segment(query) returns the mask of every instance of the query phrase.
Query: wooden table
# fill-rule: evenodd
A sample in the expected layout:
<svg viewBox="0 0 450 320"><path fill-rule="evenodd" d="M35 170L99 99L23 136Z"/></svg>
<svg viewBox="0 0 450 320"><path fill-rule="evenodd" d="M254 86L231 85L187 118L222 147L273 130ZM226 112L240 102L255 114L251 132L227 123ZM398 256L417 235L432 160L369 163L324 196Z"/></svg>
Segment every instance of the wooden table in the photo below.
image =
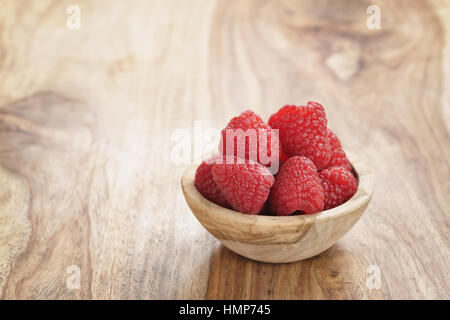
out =
<svg viewBox="0 0 450 320"><path fill-rule="evenodd" d="M204 298L335 299L450 298L450 6L448 1L278 1L115 1L105 0L47 1L5 0L0 4L0 298L59 299L97 298L142 299ZM266 119L283 104L303 104L310 100L320 101L326 108L330 127L336 131L346 147L372 166L377 178L374 198L362 218L348 234L325 253L302 262L276 265L253 262L232 253L206 232L190 212L181 193L180 178L187 165L199 159L193 152L181 165L178 152L184 144L189 151L195 128L205 137L209 129L221 129L231 117L250 107ZM365 11L371 3L381 8L381 29L369 29L365 22L371 15ZM71 3L80 6L80 26L77 30L76 9L66 10Z"/></svg>

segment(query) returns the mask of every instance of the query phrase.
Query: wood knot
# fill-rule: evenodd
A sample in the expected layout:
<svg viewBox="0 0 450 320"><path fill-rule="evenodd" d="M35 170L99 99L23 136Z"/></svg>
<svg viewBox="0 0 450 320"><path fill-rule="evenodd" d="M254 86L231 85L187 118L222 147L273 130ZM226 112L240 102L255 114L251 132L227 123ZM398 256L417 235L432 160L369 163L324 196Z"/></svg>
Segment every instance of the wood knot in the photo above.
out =
<svg viewBox="0 0 450 320"><path fill-rule="evenodd" d="M349 80L353 77L359 72L361 65L361 52L360 45L356 42L350 40L344 39L339 39L333 43L329 54L325 61L326 66L337 76L340 80L345 81Z"/></svg>

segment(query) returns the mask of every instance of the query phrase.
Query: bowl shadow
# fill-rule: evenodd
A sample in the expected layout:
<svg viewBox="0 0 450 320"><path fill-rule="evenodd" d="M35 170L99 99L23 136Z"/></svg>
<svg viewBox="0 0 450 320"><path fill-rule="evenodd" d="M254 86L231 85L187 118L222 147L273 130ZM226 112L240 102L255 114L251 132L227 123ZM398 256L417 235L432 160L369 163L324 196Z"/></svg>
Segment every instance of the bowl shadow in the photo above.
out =
<svg viewBox="0 0 450 320"><path fill-rule="evenodd" d="M360 262L365 259L359 253L349 249L344 245L338 243L318 255L301 261L279 264L254 261L241 256L222 245L217 248L211 257L206 299L349 299L364 296L366 291L365 284L366 270Z"/></svg>

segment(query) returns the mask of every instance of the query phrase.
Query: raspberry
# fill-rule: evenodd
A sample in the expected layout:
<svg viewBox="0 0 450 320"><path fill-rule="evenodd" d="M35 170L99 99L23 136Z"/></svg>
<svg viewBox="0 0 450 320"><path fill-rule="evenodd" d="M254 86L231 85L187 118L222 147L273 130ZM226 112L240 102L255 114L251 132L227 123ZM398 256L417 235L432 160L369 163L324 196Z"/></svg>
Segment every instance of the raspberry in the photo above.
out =
<svg viewBox="0 0 450 320"><path fill-rule="evenodd" d="M343 167L351 172L352 168L352 167L349 161L346 156L345 152L342 148L341 144L338 138L333 132L331 129L327 129L327 136L329 143L331 151L331 156L329 161L326 167L324 168L327 169L333 167L338 167L336 166Z"/></svg>
<svg viewBox="0 0 450 320"><path fill-rule="evenodd" d="M280 156L279 161L280 159L280 166L286 162L290 157L285 153L281 150Z"/></svg>
<svg viewBox="0 0 450 320"><path fill-rule="evenodd" d="M213 164L211 171L215 182L225 196L227 200L235 210L248 214L256 214L261 211L268 196L275 179L266 167L260 164L250 160L244 160L231 156L224 156L222 164L217 162Z"/></svg>
<svg viewBox="0 0 450 320"><path fill-rule="evenodd" d="M308 214L316 213L323 210L324 204L324 193L317 170L313 162L308 158L300 156L293 156L283 164L276 177L274 186L272 188L269 199L270 208L276 215L281 216L289 215L297 211L302 211Z"/></svg>
<svg viewBox="0 0 450 320"><path fill-rule="evenodd" d="M276 154L272 155L275 159L279 159L279 157L282 152L278 137L278 132L272 130L272 128L262 120L260 116L256 114L251 110L247 110L238 116L231 119L224 130L221 131L221 140L219 146L221 154L230 156L234 155L247 160L252 160L267 166L270 166L272 157L271 151L272 144ZM226 147L227 135L235 135L228 138L234 140L234 154L226 154L227 150ZM238 143L240 133L244 135L240 137L245 137L245 143ZM242 133L235 130L242 129ZM249 136L253 134L254 140ZM251 131L252 128L256 131Z"/></svg>
<svg viewBox="0 0 450 320"><path fill-rule="evenodd" d="M357 181L351 172L347 170L343 167L333 167L333 168L322 170L319 174L324 192L325 196L325 200L324 209L326 210L337 206L345 202L353 196L357 189Z"/></svg>
<svg viewBox="0 0 450 320"><path fill-rule="evenodd" d="M305 156L312 160L319 171L326 166L330 158L330 148L327 137L327 121L324 109L319 103L313 102L308 102L306 106L287 105L283 107L276 113L271 116L269 120L269 125L274 129L279 129L280 140L284 151L291 156L299 155L300 156Z"/></svg>
<svg viewBox="0 0 450 320"><path fill-rule="evenodd" d="M202 162L199 166L196 171L195 178L195 185L197 189L204 197L213 202L221 206L226 207L230 207L225 197L220 190L214 181L212 176L211 169L213 163L215 159L219 159L222 157L213 157L209 159Z"/></svg>

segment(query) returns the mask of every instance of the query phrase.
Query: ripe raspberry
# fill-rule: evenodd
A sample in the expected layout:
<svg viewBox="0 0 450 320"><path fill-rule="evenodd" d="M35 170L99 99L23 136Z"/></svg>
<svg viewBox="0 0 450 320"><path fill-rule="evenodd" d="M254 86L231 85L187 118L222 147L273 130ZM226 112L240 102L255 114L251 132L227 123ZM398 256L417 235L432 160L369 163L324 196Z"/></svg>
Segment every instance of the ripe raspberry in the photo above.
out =
<svg viewBox="0 0 450 320"><path fill-rule="evenodd" d="M324 109L319 103L313 102L308 102L306 106L287 105L283 107L276 113L271 116L269 120L269 125L274 129L279 129L280 140L284 151L289 155L293 156L297 155L301 156L305 156L312 160L319 171L326 166L330 158L330 147L327 138L327 121Z"/></svg>
<svg viewBox="0 0 450 320"><path fill-rule="evenodd" d="M195 178L195 185L197 189L204 197L213 202L221 206L226 207L230 207L225 197L220 190L214 181L211 171L212 164L214 163L215 159L219 159L222 157L213 157L209 159L202 162L199 166L196 171Z"/></svg>
<svg viewBox="0 0 450 320"><path fill-rule="evenodd" d="M250 160L244 160L231 156L223 156L223 163L214 163L211 170L215 182L225 196L227 200L235 210L248 214L256 214L261 211L268 196L275 179L266 167Z"/></svg>
<svg viewBox="0 0 450 320"><path fill-rule="evenodd" d="M351 172L342 167L333 167L333 168L322 170L319 174L324 192L325 196L325 201L324 208L325 210L336 207L345 202L353 196L357 189L358 184L356 179Z"/></svg>
<svg viewBox="0 0 450 320"><path fill-rule="evenodd" d="M281 150L280 156L279 161L280 159L280 168L281 166L281 165L285 163L290 157L285 153Z"/></svg>
<svg viewBox="0 0 450 320"><path fill-rule="evenodd" d="M352 168L352 167L349 161L346 156L345 152L342 148L341 144L338 138L333 132L331 129L327 129L327 137L330 145L331 153L331 157L328 163L324 169L326 169L339 166L339 167L343 167L351 172Z"/></svg>
<svg viewBox="0 0 450 320"><path fill-rule="evenodd" d="M324 192L314 163L309 158L298 156L294 156L285 162L276 176L275 183L271 191L269 199L270 208L276 215L281 216L289 215L297 211L302 211L308 214L316 213L322 210L324 206Z"/></svg>
<svg viewBox="0 0 450 320"><path fill-rule="evenodd" d="M263 121L260 116L256 114L251 110L247 110L236 117L232 118L225 128L221 133L221 140L219 146L221 154L229 156L237 156L241 158L249 159L260 163L267 166L271 166L272 146L276 153L273 155L274 159L279 159L282 152L277 132L272 130L272 128ZM230 135L228 139L233 139L234 143L234 154L226 154L227 140L227 135ZM239 134L243 134L242 139L245 137L245 143L238 143ZM240 129L243 131L235 131ZM249 136L253 135L253 139ZM253 131L248 129L255 129Z"/></svg>

